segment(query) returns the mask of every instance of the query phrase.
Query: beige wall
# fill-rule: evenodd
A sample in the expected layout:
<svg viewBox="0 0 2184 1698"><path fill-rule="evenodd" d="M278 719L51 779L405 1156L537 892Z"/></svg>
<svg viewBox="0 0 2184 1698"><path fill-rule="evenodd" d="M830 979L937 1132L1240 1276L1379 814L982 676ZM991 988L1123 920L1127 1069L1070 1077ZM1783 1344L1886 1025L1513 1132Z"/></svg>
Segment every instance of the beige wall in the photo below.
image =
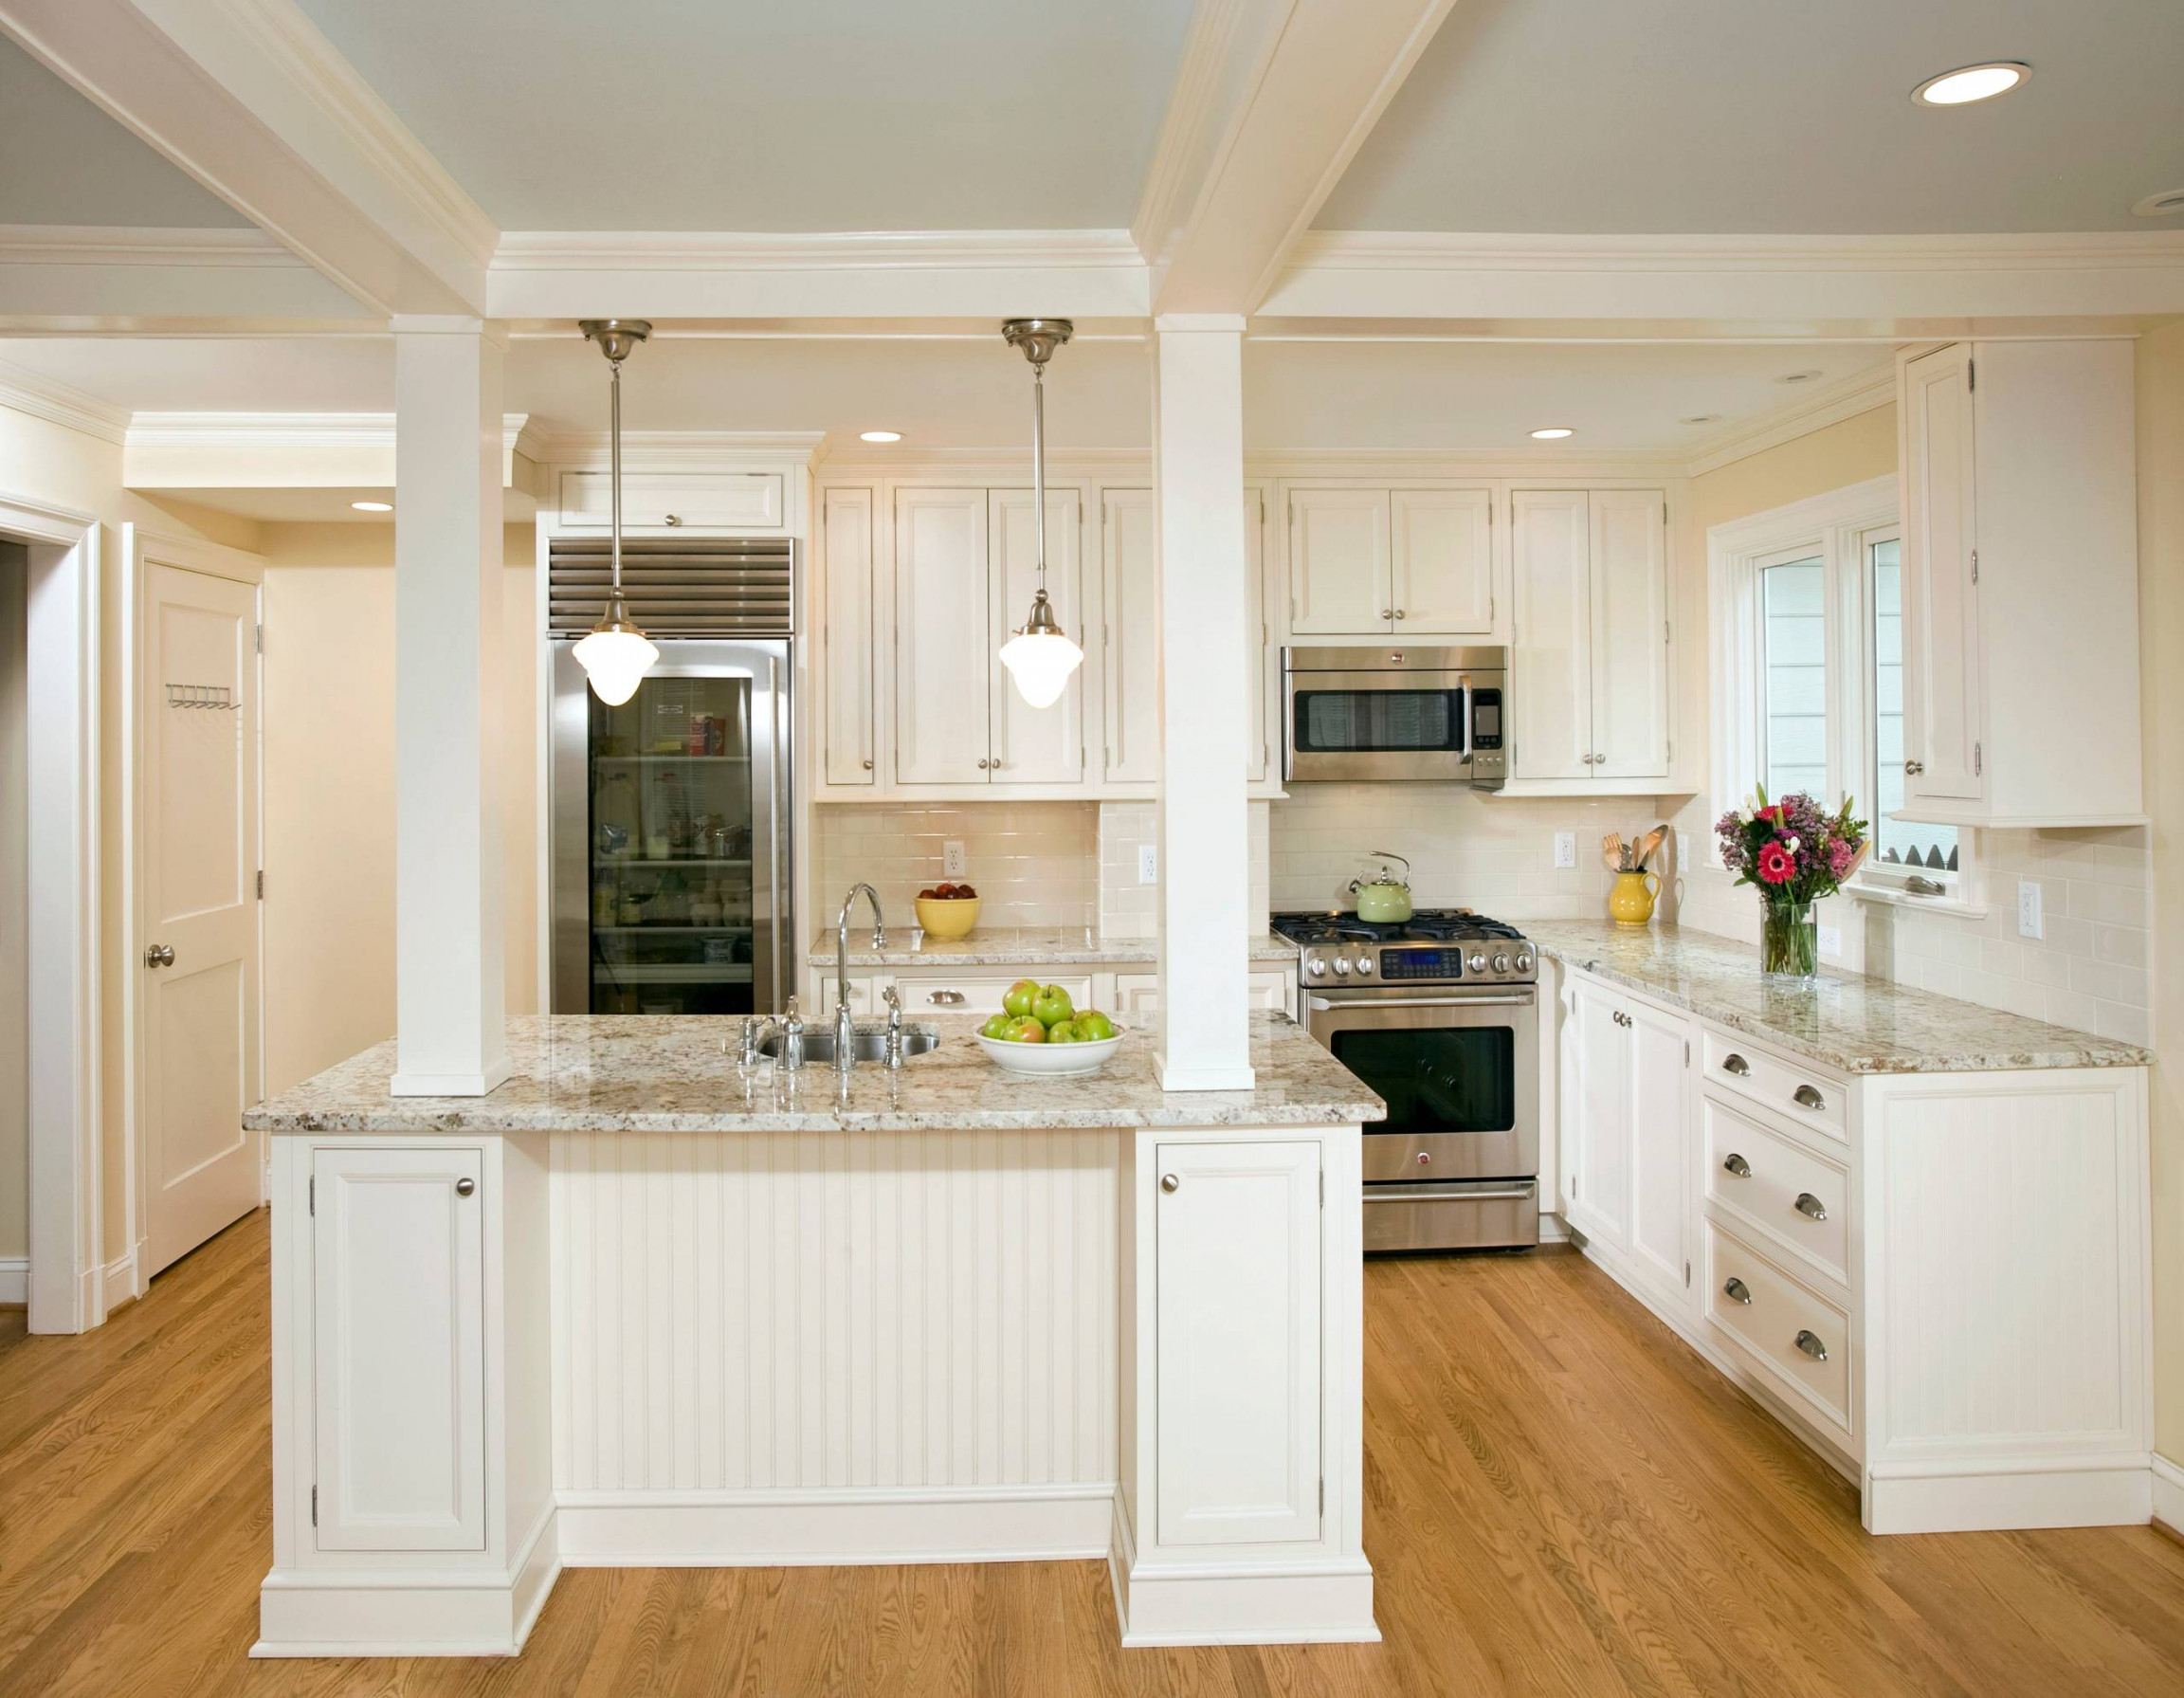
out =
<svg viewBox="0 0 2184 1698"><path fill-rule="evenodd" d="M2184 322L2139 339L2137 363L2138 512L2141 575L2144 764L2152 833L2152 1017L2157 1042L2152 1114L2154 1195L2157 1447L2171 1459L2184 1459Z"/></svg>
<svg viewBox="0 0 2184 1698"><path fill-rule="evenodd" d="M0 542L0 1261L27 1255L27 756L25 688L27 588L27 550Z"/></svg>
<svg viewBox="0 0 2184 1698"><path fill-rule="evenodd" d="M266 1078L268 1092L280 1090L393 1033L394 692L392 531L389 524L268 524L264 531L267 643L265 666ZM503 894L508 1010L514 1014L537 1010L535 565L531 526L507 526L502 588Z"/></svg>

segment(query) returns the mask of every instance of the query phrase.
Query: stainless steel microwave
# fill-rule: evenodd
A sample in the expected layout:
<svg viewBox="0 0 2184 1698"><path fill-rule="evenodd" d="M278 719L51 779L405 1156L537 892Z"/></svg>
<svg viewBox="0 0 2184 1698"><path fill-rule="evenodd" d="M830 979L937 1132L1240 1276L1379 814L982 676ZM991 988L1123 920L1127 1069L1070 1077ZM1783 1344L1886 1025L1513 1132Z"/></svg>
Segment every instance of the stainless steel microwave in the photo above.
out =
<svg viewBox="0 0 2184 1698"><path fill-rule="evenodd" d="M1499 790L1504 785L1508 728L1506 711L1507 652L1504 648L1407 648L1392 645L1370 648L1290 648L1283 650L1284 781L1346 780L1441 781Z"/></svg>

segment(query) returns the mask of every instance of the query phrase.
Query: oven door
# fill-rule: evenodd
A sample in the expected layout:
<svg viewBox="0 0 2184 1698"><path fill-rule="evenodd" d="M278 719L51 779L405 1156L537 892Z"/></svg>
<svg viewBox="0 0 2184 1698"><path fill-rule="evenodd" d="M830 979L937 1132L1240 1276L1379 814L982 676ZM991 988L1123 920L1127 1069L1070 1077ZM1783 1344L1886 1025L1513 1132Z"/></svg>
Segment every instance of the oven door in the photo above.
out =
<svg viewBox="0 0 2184 1698"><path fill-rule="evenodd" d="M1538 1173L1538 993L1533 986L1464 991L1386 986L1330 995L1305 994L1309 1032L1388 1104L1388 1120L1368 1126L1362 1140L1365 1182L1444 1183L1462 1180L1531 1178Z"/></svg>
<svg viewBox="0 0 2184 1698"><path fill-rule="evenodd" d="M1284 778L1300 780L1417 780L1465 782L1471 764L1469 676L1455 671L1290 671L1284 675Z"/></svg>

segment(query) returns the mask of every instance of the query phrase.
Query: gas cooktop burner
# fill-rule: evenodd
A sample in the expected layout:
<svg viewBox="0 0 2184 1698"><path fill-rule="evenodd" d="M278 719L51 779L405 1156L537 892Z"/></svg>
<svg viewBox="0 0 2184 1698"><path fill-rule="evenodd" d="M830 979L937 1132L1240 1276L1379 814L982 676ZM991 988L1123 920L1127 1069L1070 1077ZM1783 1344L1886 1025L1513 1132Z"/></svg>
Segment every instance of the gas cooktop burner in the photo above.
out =
<svg viewBox="0 0 2184 1698"><path fill-rule="evenodd" d="M1522 934L1515 927L1462 908L1416 910L1407 922L1373 922L1359 920L1354 913L1284 913L1272 916L1272 929L1279 935L1301 943L1351 940L1375 942L1468 940L1472 939L1520 940Z"/></svg>
<svg viewBox="0 0 2184 1698"><path fill-rule="evenodd" d="M1536 978L1536 953L1516 927L1464 908L1417 910L1407 922L1370 922L1350 912L1278 914L1272 917L1272 930L1301 946L1301 970L1308 982L1366 983L1405 980L1520 982Z"/></svg>

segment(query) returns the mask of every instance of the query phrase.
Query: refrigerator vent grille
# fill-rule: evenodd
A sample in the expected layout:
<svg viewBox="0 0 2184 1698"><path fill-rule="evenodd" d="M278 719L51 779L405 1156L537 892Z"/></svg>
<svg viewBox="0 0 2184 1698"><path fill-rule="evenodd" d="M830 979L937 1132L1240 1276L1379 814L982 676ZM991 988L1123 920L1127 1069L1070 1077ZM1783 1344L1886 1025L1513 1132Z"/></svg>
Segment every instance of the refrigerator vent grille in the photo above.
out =
<svg viewBox="0 0 2184 1698"><path fill-rule="evenodd" d="M794 541L787 539L658 538L626 539L623 547L623 588L631 615L654 639L792 635ZM610 546L607 539L557 538L551 541L549 562L549 627L555 637L577 637L591 630L603 615L610 576Z"/></svg>

